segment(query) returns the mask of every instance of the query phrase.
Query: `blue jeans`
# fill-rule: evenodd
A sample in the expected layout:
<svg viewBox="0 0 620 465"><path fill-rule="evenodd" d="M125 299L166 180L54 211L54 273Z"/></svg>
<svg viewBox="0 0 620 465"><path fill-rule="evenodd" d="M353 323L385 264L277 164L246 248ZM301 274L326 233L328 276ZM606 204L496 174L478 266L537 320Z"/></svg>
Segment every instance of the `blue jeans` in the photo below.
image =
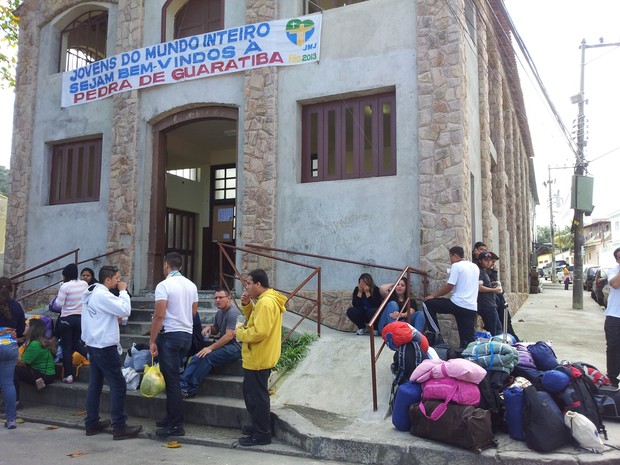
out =
<svg viewBox="0 0 620 465"><path fill-rule="evenodd" d="M390 301L386 305L382 314L379 318L377 326L378 331L381 333L385 325L390 323L396 321L396 320L390 317L390 313L399 312L400 308L396 301ZM416 328L419 332L424 333L426 321L423 311L417 311L411 314L409 323Z"/></svg>
<svg viewBox="0 0 620 465"><path fill-rule="evenodd" d="M73 353L77 352L86 357L87 355L87 350L81 340L81 315L71 315L60 318L60 342L63 352L63 376L66 377L73 375L73 367L72 363L73 359Z"/></svg>
<svg viewBox="0 0 620 465"><path fill-rule="evenodd" d="M7 420L16 420L16 392L13 379L16 363L18 356L18 348L16 344L10 344L6 345L0 345L0 388L5 403L6 415Z"/></svg>
<svg viewBox="0 0 620 465"><path fill-rule="evenodd" d="M210 372L212 368L231 363L241 358L241 351L237 343L231 342L222 347L216 349L203 358L194 355L180 378L180 383L181 389L189 394L194 395L197 393L201 382L206 375Z"/></svg>
<svg viewBox="0 0 620 465"><path fill-rule="evenodd" d="M122 366L121 357L118 353L117 346L110 346L105 348L100 348L88 347L88 351L90 358L90 375L87 396L87 415L85 421L86 428L88 429L96 426L100 419L99 414L100 398L105 377L109 385L110 389L110 413L111 423L114 430L124 429L126 426L127 414L125 410L126 386L126 382L121 370Z"/></svg>
<svg viewBox="0 0 620 465"><path fill-rule="evenodd" d="M163 375L166 384L167 408L167 415L165 419L170 426L182 426L184 418L183 415L183 407L180 382L180 369L183 359L186 355L191 345L192 334L184 332L170 332L159 334L156 341L159 355L159 359L160 369Z"/></svg>

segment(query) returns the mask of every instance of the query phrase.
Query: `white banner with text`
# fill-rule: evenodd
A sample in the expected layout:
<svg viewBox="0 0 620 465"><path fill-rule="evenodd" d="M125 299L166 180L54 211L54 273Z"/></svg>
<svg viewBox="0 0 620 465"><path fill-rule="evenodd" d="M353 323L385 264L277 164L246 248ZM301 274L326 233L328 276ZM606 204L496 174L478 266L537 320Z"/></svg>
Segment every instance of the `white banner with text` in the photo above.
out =
<svg viewBox="0 0 620 465"><path fill-rule="evenodd" d="M61 107L67 107L102 99L121 92L174 83L269 66L286 66L317 62L320 54L321 13L297 18L278 20L247 25L178 39L123 53L94 62L86 66L63 73Z"/></svg>

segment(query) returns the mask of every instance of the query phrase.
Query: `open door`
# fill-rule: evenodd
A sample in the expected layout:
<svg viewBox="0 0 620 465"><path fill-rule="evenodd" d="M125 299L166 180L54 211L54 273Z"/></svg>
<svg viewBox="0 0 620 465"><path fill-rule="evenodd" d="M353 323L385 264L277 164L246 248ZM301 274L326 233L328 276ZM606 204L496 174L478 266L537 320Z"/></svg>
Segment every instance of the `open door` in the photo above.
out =
<svg viewBox="0 0 620 465"><path fill-rule="evenodd" d="M219 287L219 251L218 242L235 245L236 237L236 168L234 164L213 166L211 170L211 216L210 227L203 229L203 280L200 286L204 289L213 289ZM223 272L228 275L232 274L232 267L225 261ZM230 251L231 259L235 257L234 251Z"/></svg>
<svg viewBox="0 0 620 465"><path fill-rule="evenodd" d="M154 141L151 208L147 278L147 288L153 289L161 279L164 253L175 250L184 256L184 275L191 279L202 289L211 289L217 286L219 264L213 240L235 243L236 165L239 156L237 148L237 125L238 109L218 106L206 106L184 110L167 116L153 126Z"/></svg>

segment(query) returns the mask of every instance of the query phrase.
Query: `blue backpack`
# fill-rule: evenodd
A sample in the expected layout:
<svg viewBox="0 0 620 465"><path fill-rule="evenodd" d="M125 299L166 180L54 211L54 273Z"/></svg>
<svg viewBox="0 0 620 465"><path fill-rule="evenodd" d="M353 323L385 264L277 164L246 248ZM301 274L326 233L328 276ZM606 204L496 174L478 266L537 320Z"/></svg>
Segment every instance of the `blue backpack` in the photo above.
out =
<svg viewBox="0 0 620 465"><path fill-rule="evenodd" d="M535 344L528 346L528 350L531 354L535 364L538 369L542 371L546 371L554 369L559 363L555 354L553 350L545 341L540 341Z"/></svg>

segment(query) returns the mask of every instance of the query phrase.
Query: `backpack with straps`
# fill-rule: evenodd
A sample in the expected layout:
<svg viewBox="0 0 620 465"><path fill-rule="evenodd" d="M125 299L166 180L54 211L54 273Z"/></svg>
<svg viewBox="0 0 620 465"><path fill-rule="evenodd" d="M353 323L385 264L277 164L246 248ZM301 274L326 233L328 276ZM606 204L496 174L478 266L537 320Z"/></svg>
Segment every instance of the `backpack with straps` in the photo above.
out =
<svg viewBox="0 0 620 465"><path fill-rule="evenodd" d="M395 352L391 366L391 370L394 376L391 391L389 404L391 409L393 408L395 395L399 386L409 381L411 374L414 370L426 357L425 353L424 353L417 342L410 342L398 347Z"/></svg>
<svg viewBox="0 0 620 465"><path fill-rule="evenodd" d="M596 426L599 433L607 440L607 434L606 429L603 423L600 407L595 396L598 393L596 387L590 378L584 374L583 370L578 366L568 362L555 368L556 370L564 372L570 377L570 381L565 389L558 393L554 394L555 400L562 409L563 413L570 410L584 415Z"/></svg>

